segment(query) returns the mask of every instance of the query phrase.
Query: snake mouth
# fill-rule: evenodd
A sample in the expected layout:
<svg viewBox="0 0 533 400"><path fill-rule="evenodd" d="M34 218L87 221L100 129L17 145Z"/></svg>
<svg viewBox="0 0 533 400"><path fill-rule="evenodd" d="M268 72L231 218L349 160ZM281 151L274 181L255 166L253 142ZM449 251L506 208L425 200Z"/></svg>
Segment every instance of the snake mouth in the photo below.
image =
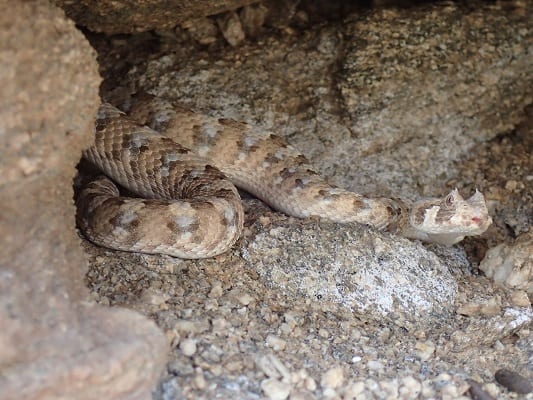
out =
<svg viewBox="0 0 533 400"><path fill-rule="evenodd" d="M487 215L488 216L476 216L471 218L472 223L476 226L478 227L479 232L483 232L488 229L489 226L491 225L492 221L491 217ZM475 234L479 234L481 233L477 233Z"/></svg>

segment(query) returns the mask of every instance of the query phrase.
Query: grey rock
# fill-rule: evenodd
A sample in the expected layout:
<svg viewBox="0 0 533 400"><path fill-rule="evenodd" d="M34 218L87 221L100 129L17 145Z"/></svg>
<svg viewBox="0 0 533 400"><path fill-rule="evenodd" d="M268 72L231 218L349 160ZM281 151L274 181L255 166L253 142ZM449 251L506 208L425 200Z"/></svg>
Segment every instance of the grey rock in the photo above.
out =
<svg viewBox="0 0 533 400"><path fill-rule="evenodd" d="M529 380L518 373L514 371L506 369L501 369L495 372L495 377L496 381L507 388L510 391L522 394L528 394L533 392L533 385Z"/></svg>
<svg viewBox="0 0 533 400"><path fill-rule="evenodd" d="M442 322L451 315L457 288L455 279L437 257L418 243L369 230L364 227L313 222L293 222L274 223L261 230L242 249L242 256L261 277L268 287L272 287L289 296L298 296L315 303L337 306L362 318L377 321L386 320L407 329L421 328Z"/></svg>
<svg viewBox="0 0 533 400"><path fill-rule="evenodd" d="M488 250L486 255L478 267L485 273L487 277L492 278L496 284L505 286L511 289L522 290L526 292L530 295L533 295L533 233L524 233L511 245L502 243Z"/></svg>

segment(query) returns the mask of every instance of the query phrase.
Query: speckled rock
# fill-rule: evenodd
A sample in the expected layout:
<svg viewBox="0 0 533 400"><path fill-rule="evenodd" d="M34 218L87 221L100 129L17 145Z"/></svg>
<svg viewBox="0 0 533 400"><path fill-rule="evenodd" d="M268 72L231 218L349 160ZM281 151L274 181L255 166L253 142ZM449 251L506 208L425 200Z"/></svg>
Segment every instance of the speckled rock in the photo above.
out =
<svg viewBox="0 0 533 400"><path fill-rule="evenodd" d="M501 244L489 250L484 258L480 263L479 267L488 277L493 279L496 284L505 286L509 288L525 291L533 297L533 233L526 233L519 237L512 245Z"/></svg>
<svg viewBox="0 0 533 400"><path fill-rule="evenodd" d="M190 0L185 1L179 0L144 0L140 1L118 0L107 0L75 2L66 0L53 0L56 4L65 9L67 15L79 24L97 32L104 32L110 34L135 32L159 29L171 28L184 21L227 11L252 3L258 0L212 0L208 1Z"/></svg>
<svg viewBox="0 0 533 400"><path fill-rule="evenodd" d="M521 328L529 326L533 321L533 310L528 307L513 307L509 306L503 308L495 315L491 315L471 316L467 327L463 330L457 330L451 334L451 342L455 351L459 351L464 348L470 346L469 342L475 334L477 345L491 345L502 340L517 330Z"/></svg>
<svg viewBox="0 0 533 400"><path fill-rule="evenodd" d="M441 179L450 177L454 169L449 160L464 158L477 144L513 127L523 118L525 106L532 102L533 73L530 66L533 60L528 50L531 26L527 15L499 10L488 4L472 3L447 3L412 9L387 9L363 16L353 15L346 22L347 43L342 65L342 75L338 85L344 107L351 117L350 131L358 137L357 144L345 147L342 154L373 154L384 161L362 169L373 179L380 180L382 176L395 186L427 188L437 175ZM404 163L417 172L415 180L407 179L397 165L405 157Z"/></svg>
<svg viewBox="0 0 533 400"><path fill-rule="evenodd" d="M319 26L304 33L302 37L277 38L270 35L255 45L227 51L215 61L207 62L206 53L191 53L185 46L154 59L140 60L127 78L136 81L135 87L179 102L194 109L218 116L251 122L286 137L311 160L321 172L343 187L371 194L415 198L445 194L444 182L456 173L456 161L466 157L478 144L515 125L524 115L524 106L532 101L529 89L533 84L528 39L530 30L527 18L518 14L505 12L491 5L478 4L470 9L454 3L445 6L430 6L413 9L383 10L351 17L342 25ZM476 188L468 181L471 192Z"/></svg>
<svg viewBox="0 0 533 400"><path fill-rule="evenodd" d="M93 117L99 103L98 88L100 81L95 55L87 41L61 10L41 1L16 2L0 0L0 8L9 12L0 13L0 148L0 303L0 396L3 400L20 399L139 399L147 397L165 359L166 347L163 335L154 324L141 315L125 309L110 309L88 303L83 278L87 265L75 228L72 182L82 148L88 145L92 137Z"/></svg>
<svg viewBox="0 0 533 400"><path fill-rule="evenodd" d="M365 227L311 222L297 222L293 219L289 222L272 223L266 227L261 227L251 241L242 248L242 256L262 278L266 284L290 296L302 296L311 302L327 305L337 305L362 318L369 318L379 321L387 320L410 330L444 322L452 313L457 286L453 277L437 257L422 246L408 240L375 232L369 232Z"/></svg>

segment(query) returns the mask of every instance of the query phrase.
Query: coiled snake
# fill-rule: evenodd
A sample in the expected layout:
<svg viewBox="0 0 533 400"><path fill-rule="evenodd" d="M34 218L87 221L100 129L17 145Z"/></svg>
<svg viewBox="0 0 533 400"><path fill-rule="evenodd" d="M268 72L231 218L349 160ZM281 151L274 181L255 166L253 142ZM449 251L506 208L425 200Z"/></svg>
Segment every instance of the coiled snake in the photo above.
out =
<svg viewBox="0 0 533 400"><path fill-rule="evenodd" d="M290 215L303 218L314 216L340 223L356 222L411 238L451 245L468 236L483 234L491 222L483 196L479 191L465 201L455 189L443 198L427 199L411 203L400 199L370 198L328 184L309 164L305 157L280 137L240 122L203 116L156 99L137 102L130 111L136 121L109 104L101 104L95 123L95 144L82 154L105 174L88 183L77 196L77 222L85 236L96 244L119 250L166 254L182 258L206 258L222 253L232 246L241 234L243 225L243 210L236 186L249 192L275 209ZM112 180L141 198L121 196Z"/></svg>

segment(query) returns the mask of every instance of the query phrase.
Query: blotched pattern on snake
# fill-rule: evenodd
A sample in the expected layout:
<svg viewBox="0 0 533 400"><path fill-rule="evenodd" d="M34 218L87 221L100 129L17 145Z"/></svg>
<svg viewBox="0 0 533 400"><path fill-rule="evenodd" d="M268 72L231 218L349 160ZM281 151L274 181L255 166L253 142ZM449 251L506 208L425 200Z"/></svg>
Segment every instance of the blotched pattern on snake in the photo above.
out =
<svg viewBox="0 0 533 400"><path fill-rule="evenodd" d="M370 198L328 184L310 165L307 159L280 137L247 124L204 116L155 98L148 98L134 103L128 116L109 104L101 104L95 123L95 143L82 155L105 174L88 183L77 195L77 222L86 237L94 243L110 248L128 251L166 254L182 258L203 258L215 256L229 249L240 236L243 226L243 210L236 186L254 195L275 209L292 216L304 218L313 216L340 223L356 222L411 238L451 245L468 236L483 234L491 222L483 196L479 191L465 201L455 189L443 198L427 199L415 202L384 198ZM139 197L123 196L113 181Z"/></svg>

